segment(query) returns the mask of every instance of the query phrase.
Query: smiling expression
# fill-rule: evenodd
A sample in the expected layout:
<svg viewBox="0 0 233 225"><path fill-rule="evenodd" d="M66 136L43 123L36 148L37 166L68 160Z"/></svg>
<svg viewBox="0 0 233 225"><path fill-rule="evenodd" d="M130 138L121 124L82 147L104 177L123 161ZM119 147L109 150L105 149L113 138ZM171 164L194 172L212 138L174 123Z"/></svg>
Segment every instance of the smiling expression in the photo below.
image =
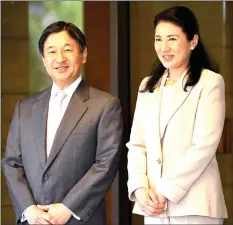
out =
<svg viewBox="0 0 233 225"><path fill-rule="evenodd" d="M80 48L78 44L75 40L70 37L67 31L60 31L62 32L50 34L46 40L44 46L44 57L42 57L44 65L48 73L53 81L59 88L63 89L67 87L75 81L80 75L81 68L82 64L86 63L87 51L86 47L82 53L80 52Z"/></svg>
<svg viewBox="0 0 233 225"><path fill-rule="evenodd" d="M181 27L169 22L165 22L161 21L157 26L155 30L155 38L154 47L159 59L165 68L172 69L186 68L189 62L189 60L191 52L192 41L189 41L186 36Z"/></svg>

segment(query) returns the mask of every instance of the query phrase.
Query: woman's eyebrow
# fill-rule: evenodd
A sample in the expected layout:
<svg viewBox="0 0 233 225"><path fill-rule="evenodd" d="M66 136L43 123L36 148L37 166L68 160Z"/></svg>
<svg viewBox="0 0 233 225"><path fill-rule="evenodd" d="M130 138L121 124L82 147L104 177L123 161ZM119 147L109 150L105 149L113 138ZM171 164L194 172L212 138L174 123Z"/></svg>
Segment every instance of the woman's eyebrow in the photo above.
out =
<svg viewBox="0 0 233 225"><path fill-rule="evenodd" d="M174 37L174 36L178 37L178 35L172 34L171 35L167 35L167 37ZM155 37L162 37L159 35L155 35Z"/></svg>

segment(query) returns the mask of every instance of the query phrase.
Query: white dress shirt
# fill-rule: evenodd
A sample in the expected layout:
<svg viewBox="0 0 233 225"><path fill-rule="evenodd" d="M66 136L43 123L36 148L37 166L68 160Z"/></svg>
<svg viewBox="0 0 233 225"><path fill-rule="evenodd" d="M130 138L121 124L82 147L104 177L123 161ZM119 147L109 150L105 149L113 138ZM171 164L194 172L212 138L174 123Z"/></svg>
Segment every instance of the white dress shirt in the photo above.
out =
<svg viewBox="0 0 233 225"><path fill-rule="evenodd" d="M63 90L61 90L54 83L51 90L51 94L49 104L48 116L47 123L47 141L46 148L47 156L48 158L51 149L56 132L59 126L63 116L66 110L72 96L74 92L80 83L83 77L79 76L79 78L75 80L72 84ZM66 96L62 102L61 109L60 113L58 110L57 101L56 96L62 91ZM60 118L59 119L56 117L60 116Z"/></svg>

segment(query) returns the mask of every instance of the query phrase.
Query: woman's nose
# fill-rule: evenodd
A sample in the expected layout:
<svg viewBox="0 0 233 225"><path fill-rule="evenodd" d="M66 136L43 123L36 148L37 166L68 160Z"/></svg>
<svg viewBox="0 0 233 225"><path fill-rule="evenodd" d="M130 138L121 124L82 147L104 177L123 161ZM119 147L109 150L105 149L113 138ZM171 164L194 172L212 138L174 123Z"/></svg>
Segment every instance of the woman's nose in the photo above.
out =
<svg viewBox="0 0 233 225"><path fill-rule="evenodd" d="M161 47L161 51L168 51L169 50L169 46L167 41L163 41Z"/></svg>

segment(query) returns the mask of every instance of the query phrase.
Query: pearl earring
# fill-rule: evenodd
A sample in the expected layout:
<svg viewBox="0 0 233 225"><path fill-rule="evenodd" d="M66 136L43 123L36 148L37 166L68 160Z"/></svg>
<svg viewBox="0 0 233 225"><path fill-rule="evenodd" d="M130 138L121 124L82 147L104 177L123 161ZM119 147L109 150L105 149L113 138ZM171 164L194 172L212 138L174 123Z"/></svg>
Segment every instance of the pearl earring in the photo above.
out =
<svg viewBox="0 0 233 225"><path fill-rule="evenodd" d="M195 47L191 47L191 50L195 49L193 48Z"/></svg>

